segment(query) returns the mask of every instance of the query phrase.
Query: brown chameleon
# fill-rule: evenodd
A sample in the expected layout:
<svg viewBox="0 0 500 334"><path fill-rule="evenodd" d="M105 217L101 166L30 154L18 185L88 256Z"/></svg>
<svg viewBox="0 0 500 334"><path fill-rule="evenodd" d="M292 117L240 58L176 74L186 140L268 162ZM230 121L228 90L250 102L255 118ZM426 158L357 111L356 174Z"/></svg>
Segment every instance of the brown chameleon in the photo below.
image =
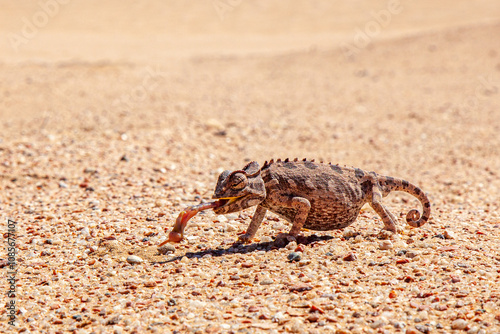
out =
<svg viewBox="0 0 500 334"><path fill-rule="evenodd" d="M168 241L180 241L187 221L199 211L212 208L217 215L240 211L253 206L257 207L246 233L239 237L240 242L250 242L255 235L267 211L274 212L293 224L286 238L295 238L303 228L322 231L345 228L355 221L363 205L369 203L381 218L384 224L384 230L397 233L397 218L384 207L381 200L392 191L404 191L416 197L422 203L423 213L413 209L406 214L406 221L410 226L419 227L426 223L430 216L430 201L421 189L407 181L354 168L305 160L279 160L267 162L260 168L257 162L250 162L242 170L230 171L226 170L220 174L213 197L216 201L188 208L180 214Z"/></svg>

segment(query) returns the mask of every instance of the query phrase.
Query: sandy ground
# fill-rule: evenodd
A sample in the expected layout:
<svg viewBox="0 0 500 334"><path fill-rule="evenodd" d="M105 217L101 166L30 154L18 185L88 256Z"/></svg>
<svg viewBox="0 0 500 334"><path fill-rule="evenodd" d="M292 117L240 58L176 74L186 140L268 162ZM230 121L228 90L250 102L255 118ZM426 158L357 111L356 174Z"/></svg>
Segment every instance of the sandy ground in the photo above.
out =
<svg viewBox="0 0 500 334"><path fill-rule="evenodd" d="M4 247L8 249L9 233L16 235L16 298L8 298L0 311L0 331L103 333L183 332L426 333L500 333L500 4L496 1L377 1L313 2L207 0L187 7L183 1L45 1L0 1L0 213ZM432 202L431 222L417 230L404 225L404 214L419 204L407 194L393 193L384 202L400 220L401 233L388 242L376 238L383 222L367 206L348 231L304 232L304 238L286 248L273 247L272 238L290 228L287 222L268 214L253 244L237 247L232 244L249 223L253 209L226 217L207 212L192 218L186 239L171 254L159 255L156 247L165 237L182 208L211 198L218 174L224 169L239 169L249 162L290 157L324 160L404 178L422 187ZM2 296L9 291L10 264L6 251L0 254ZM9 325L9 302L15 301L16 327ZM301 253L301 262L287 261L292 250ZM144 262L135 265L127 262L129 255L139 256Z"/></svg>

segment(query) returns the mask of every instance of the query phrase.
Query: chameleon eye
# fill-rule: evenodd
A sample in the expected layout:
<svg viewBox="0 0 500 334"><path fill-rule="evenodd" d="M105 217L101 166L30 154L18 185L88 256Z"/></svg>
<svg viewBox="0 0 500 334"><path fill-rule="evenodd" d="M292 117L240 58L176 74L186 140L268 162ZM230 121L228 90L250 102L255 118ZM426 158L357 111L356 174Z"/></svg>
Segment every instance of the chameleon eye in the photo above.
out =
<svg viewBox="0 0 500 334"><path fill-rule="evenodd" d="M235 174L231 181L231 189L236 190L240 190L246 187L247 183L247 177L242 174Z"/></svg>

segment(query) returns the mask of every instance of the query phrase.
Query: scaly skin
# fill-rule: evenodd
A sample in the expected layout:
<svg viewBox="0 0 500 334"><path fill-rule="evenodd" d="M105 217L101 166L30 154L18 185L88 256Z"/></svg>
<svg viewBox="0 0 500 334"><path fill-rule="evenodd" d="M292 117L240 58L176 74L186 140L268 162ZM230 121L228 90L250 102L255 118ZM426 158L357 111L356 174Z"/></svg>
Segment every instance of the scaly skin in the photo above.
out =
<svg viewBox="0 0 500 334"><path fill-rule="evenodd" d="M255 235L267 211L271 211L291 222L292 226L287 237L292 239L296 237L302 228L321 231L345 228L354 222L364 204L369 203L381 218L384 224L384 229L393 232L397 232L397 218L383 206L381 200L392 191L404 191L416 197L422 203L423 213L413 209L406 214L406 221L410 226L419 227L426 223L430 216L430 201L421 189L405 180L384 176L354 168L303 160L287 160L267 161L261 169L256 162L251 162L241 170L232 172L224 171L219 177L213 198L221 201L213 210L218 214L236 212L252 206L257 206L254 216L245 234L240 236L239 241L248 243Z"/></svg>

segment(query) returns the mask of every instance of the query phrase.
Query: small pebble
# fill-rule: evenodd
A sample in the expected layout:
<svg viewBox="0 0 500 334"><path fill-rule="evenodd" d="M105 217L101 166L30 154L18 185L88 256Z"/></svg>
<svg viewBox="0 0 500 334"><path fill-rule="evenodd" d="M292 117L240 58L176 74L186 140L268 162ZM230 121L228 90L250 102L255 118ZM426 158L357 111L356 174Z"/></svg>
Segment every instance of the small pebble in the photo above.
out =
<svg viewBox="0 0 500 334"><path fill-rule="evenodd" d="M394 246L390 240L385 240L379 243L379 248L382 250L388 250L393 249Z"/></svg>
<svg viewBox="0 0 500 334"><path fill-rule="evenodd" d="M467 333L468 334L477 334L479 332L480 328L478 326L474 326L468 330Z"/></svg>
<svg viewBox="0 0 500 334"><path fill-rule="evenodd" d="M320 319L320 315L316 313L312 313L314 314L310 314L307 318L308 321L311 322L316 322Z"/></svg>
<svg viewBox="0 0 500 334"><path fill-rule="evenodd" d="M345 230L344 228L343 234L343 238L348 239L355 236L356 234L354 230L350 228L346 228Z"/></svg>
<svg viewBox="0 0 500 334"><path fill-rule="evenodd" d="M155 207L160 208L166 206L167 206L168 202L164 199L157 199L155 202Z"/></svg>
<svg viewBox="0 0 500 334"><path fill-rule="evenodd" d="M426 326L422 325L416 325L415 328L422 333L426 334L429 333L430 333L430 328Z"/></svg>
<svg viewBox="0 0 500 334"><path fill-rule="evenodd" d="M215 221L218 221L220 223L226 223L228 222L228 218L224 215L218 215L217 217L216 215Z"/></svg>
<svg viewBox="0 0 500 334"><path fill-rule="evenodd" d="M273 222L272 228L273 226L273 230L280 230L285 228L287 226L281 222L275 222L274 224Z"/></svg>
<svg viewBox="0 0 500 334"><path fill-rule="evenodd" d="M231 224L228 223L224 225L224 231L227 232L233 232L238 230L239 229L235 226Z"/></svg>
<svg viewBox="0 0 500 334"><path fill-rule="evenodd" d="M269 236L263 236L260 238L260 242L267 243L271 242L274 240Z"/></svg>
<svg viewBox="0 0 500 334"><path fill-rule="evenodd" d="M138 256L134 255L129 255L131 256L128 256L126 260L127 260L127 262L131 264L135 264L142 263L143 261L143 259Z"/></svg>
<svg viewBox="0 0 500 334"><path fill-rule="evenodd" d="M263 278L265 279L261 280L259 284L262 285L270 285L274 283L274 281L272 279L268 278Z"/></svg>
<svg viewBox="0 0 500 334"><path fill-rule="evenodd" d="M406 257L412 259L410 258L414 258L417 257L420 253L418 251L412 250L408 250L406 253Z"/></svg>
<svg viewBox="0 0 500 334"><path fill-rule="evenodd" d="M361 235L357 235L354 239L354 243L362 243L364 240L363 236Z"/></svg>
<svg viewBox="0 0 500 334"><path fill-rule="evenodd" d="M376 329L384 326L385 324L385 322L381 320L375 320L374 322L370 324L370 326L372 329Z"/></svg>
<svg viewBox="0 0 500 334"><path fill-rule="evenodd" d="M351 334L352 332L347 329L337 329L335 332L335 334Z"/></svg>
<svg viewBox="0 0 500 334"><path fill-rule="evenodd" d="M342 260L347 261L355 261L357 259L356 255L352 252L351 252L342 258L344 259Z"/></svg>
<svg viewBox="0 0 500 334"><path fill-rule="evenodd" d="M300 266L305 266L310 264L311 262L311 260L309 259L305 259L298 262L299 267Z"/></svg>
<svg viewBox="0 0 500 334"><path fill-rule="evenodd" d="M456 239L456 238L453 232L446 230L445 231L443 234L445 239Z"/></svg>
<svg viewBox="0 0 500 334"><path fill-rule="evenodd" d="M308 291L312 289L313 288L309 285L304 283L300 283L298 284L289 286L289 291L292 292L299 292Z"/></svg>
<svg viewBox="0 0 500 334"><path fill-rule="evenodd" d="M90 231L88 227L84 227L80 232L81 235L85 237L88 236L90 236Z"/></svg>
<svg viewBox="0 0 500 334"><path fill-rule="evenodd" d="M238 220L239 214L237 213L230 213L225 215L228 220L230 220L230 222L234 223L237 218Z"/></svg>
<svg viewBox="0 0 500 334"><path fill-rule="evenodd" d="M164 255L168 253L175 253L175 248L172 244L168 243L160 247L158 247L158 250L159 254Z"/></svg>
<svg viewBox="0 0 500 334"><path fill-rule="evenodd" d="M468 324L465 320L461 319L455 319L451 324L451 329L460 330L465 330Z"/></svg>
<svg viewBox="0 0 500 334"><path fill-rule="evenodd" d="M289 253L288 257L287 257L289 261L294 262L300 261L302 257L302 253L298 252L293 252Z"/></svg>
<svg viewBox="0 0 500 334"><path fill-rule="evenodd" d="M304 329L304 325L303 321L299 318L293 318L289 323L287 327L288 327L287 330L292 333L305 333Z"/></svg>
<svg viewBox="0 0 500 334"><path fill-rule="evenodd" d="M405 332L407 334L419 334L422 333L415 328L413 327L408 327Z"/></svg>
<svg viewBox="0 0 500 334"><path fill-rule="evenodd" d="M397 329L403 329L405 327L405 323L396 321L392 323L393 327Z"/></svg>

